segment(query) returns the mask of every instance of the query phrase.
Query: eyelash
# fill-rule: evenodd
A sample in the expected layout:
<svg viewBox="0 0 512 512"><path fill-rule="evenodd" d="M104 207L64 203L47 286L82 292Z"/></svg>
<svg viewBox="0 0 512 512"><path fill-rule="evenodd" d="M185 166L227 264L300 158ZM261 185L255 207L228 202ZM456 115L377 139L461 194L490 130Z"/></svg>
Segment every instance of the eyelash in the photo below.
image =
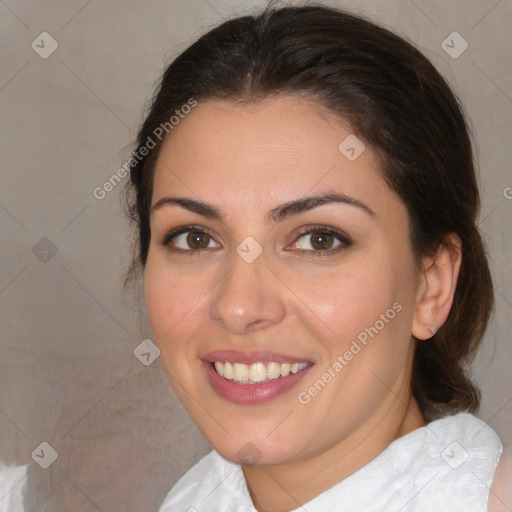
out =
<svg viewBox="0 0 512 512"><path fill-rule="evenodd" d="M299 232L295 240L297 240L304 236L318 233L332 236L342 243L334 249L322 250L310 250L298 249L299 252L309 253L313 256L324 256L334 254L352 245L351 239L344 233L328 226L322 225L316 225L308 228L306 231ZM174 253L188 253L187 256L197 255L203 251L208 250L208 248L200 249L189 249L189 250L173 248L169 245L173 238L179 235L190 232L198 232L207 235L213 239L213 236L205 229L200 226L190 225L174 228L163 236L160 242L161 245L166 247L170 251Z"/></svg>

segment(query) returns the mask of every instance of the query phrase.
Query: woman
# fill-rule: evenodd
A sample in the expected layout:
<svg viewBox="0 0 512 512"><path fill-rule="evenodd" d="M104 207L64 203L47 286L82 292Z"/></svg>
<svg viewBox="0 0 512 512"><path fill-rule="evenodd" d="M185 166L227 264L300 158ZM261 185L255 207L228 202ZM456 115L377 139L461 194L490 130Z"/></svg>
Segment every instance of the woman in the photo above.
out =
<svg viewBox="0 0 512 512"><path fill-rule="evenodd" d="M485 250L476 224L479 202L468 129L456 97L427 59L406 41L364 19L328 7L267 8L260 16L229 20L200 38L169 65L140 133L131 171L128 208L139 233L129 279L143 269L146 309L167 376L182 404L214 450L186 474L167 496L161 511L376 511L485 510L503 446L494 431L472 414L479 406L479 392L465 372L482 339L493 304L493 290Z"/></svg>

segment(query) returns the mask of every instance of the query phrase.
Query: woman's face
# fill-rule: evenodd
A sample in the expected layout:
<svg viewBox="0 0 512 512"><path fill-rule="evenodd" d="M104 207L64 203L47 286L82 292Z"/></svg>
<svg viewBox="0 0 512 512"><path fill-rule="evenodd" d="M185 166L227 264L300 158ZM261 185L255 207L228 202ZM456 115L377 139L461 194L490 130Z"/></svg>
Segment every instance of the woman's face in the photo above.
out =
<svg viewBox="0 0 512 512"><path fill-rule="evenodd" d="M155 170L150 226L151 239L145 272L145 300L150 323L168 378L185 408L211 445L228 460L264 464L280 464L324 453L339 445L360 442L401 421L410 399L410 370L413 352L411 333L419 277L410 247L408 218L405 208L378 173L375 155L351 134L350 129L316 104L296 96L281 97L247 107L223 101L199 102L198 106L174 128L163 144ZM176 227L180 233L168 236Z"/></svg>

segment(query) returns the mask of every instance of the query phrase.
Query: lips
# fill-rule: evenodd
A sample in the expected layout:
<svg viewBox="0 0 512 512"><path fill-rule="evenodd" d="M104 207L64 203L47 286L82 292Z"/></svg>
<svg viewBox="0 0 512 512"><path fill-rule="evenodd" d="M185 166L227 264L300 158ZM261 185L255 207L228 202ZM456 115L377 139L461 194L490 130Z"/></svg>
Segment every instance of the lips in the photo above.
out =
<svg viewBox="0 0 512 512"><path fill-rule="evenodd" d="M203 357L203 366L212 387L220 396L231 402L241 404L255 404L270 401L284 394L297 384L313 366L311 362L280 354L260 351L256 352L241 352L226 350L210 352Z"/></svg>

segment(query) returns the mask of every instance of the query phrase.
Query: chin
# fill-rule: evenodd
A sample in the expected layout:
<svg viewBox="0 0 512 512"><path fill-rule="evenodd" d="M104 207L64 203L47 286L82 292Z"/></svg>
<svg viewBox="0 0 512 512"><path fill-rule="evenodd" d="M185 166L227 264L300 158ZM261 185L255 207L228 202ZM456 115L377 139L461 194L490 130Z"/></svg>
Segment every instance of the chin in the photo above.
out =
<svg viewBox="0 0 512 512"><path fill-rule="evenodd" d="M289 463L297 459L298 453L297 443L293 441L292 445L287 445L283 446L283 443L269 442L263 435L259 438L255 435L250 441L248 437L240 437L235 440L231 439L229 443L221 444L214 442L209 444L225 459L236 464L247 466L258 465L256 466L279 465Z"/></svg>

